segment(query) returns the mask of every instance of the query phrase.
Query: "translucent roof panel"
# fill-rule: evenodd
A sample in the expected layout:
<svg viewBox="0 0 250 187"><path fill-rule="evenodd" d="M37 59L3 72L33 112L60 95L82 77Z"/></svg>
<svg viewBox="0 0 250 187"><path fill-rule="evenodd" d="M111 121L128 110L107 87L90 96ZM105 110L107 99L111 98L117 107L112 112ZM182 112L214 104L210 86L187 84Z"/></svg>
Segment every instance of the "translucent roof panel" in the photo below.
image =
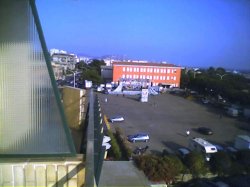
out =
<svg viewBox="0 0 250 187"><path fill-rule="evenodd" d="M9 154L70 154L75 152L60 101L59 96L51 66L49 62L49 57L43 37L35 6L33 0L0 0L0 155Z"/></svg>

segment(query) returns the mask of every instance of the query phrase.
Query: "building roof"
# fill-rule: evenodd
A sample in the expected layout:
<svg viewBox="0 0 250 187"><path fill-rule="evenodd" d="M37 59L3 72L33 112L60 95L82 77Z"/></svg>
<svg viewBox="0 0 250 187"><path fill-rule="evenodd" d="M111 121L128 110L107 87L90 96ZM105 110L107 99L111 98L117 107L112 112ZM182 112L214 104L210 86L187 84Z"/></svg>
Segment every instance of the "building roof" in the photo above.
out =
<svg viewBox="0 0 250 187"><path fill-rule="evenodd" d="M64 56L75 57L75 55L74 54L70 54L60 53L53 53L52 56Z"/></svg>
<svg viewBox="0 0 250 187"><path fill-rule="evenodd" d="M180 67L172 64L155 63L150 63L152 62L146 63L131 62L113 62L113 65L131 65L146 66L155 66L160 67L158 66L165 67Z"/></svg>

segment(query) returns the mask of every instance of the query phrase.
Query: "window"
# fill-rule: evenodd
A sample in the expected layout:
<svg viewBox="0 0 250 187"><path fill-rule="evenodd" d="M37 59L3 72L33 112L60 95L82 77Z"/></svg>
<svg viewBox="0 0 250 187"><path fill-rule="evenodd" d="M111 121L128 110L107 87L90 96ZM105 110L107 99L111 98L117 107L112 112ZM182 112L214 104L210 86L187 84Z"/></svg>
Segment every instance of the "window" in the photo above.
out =
<svg viewBox="0 0 250 187"><path fill-rule="evenodd" d="M123 66L123 72L127 71L126 70L125 66L124 68Z"/></svg>
<svg viewBox="0 0 250 187"><path fill-rule="evenodd" d="M125 78L125 75L123 73L122 78Z"/></svg>
<svg viewBox="0 0 250 187"><path fill-rule="evenodd" d="M156 69L154 69L154 73L156 73Z"/></svg>
<svg viewBox="0 0 250 187"><path fill-rule="evenodd" d="M159 69L157 69L157 73L159 73Z"/></svg>
<svg viewBox="0 0 250 187"><path fill-rule="evenodd" d="M134 68L134 72L136 72L136 68Z"/></svg>
<svg viewBox="0 0 250 187"><path fill-rule="evenodd" d="M166 73L166 69L165 70L164 68L163 73Z"/></svg>
<svg viewBox="0 0 250 187"><path fill-rule="evenodd" d="M132 72L133 68L130 68L130 72Z"/></svg>
<svg viewBox="0 0 250 187"><path fill-rule="evenodd" d="M170 69L167 69L167 73L170 73Z"/></svg>
<svg viewBox="0 0 250 187"><path fill-rule="evenodd" d="M163 76L163 80L165 80L165 78L167 77Z"/></svg>
<svg viewBox="0 0 250 187"><path fill-rule="evenodd" d="M127 72L129 72L129 67L127 67Z"/></svg>
<svg viewBox="0 0 250 187"><path fill-rule="evenodd" d="M167 76L167 80L169 80L169 76Z"/></svg>
<svg viewBox="0 0 250 187"><path fill-rule="evenodd" d="M173 79L176 80L176 76L174 76Z"/></svg>

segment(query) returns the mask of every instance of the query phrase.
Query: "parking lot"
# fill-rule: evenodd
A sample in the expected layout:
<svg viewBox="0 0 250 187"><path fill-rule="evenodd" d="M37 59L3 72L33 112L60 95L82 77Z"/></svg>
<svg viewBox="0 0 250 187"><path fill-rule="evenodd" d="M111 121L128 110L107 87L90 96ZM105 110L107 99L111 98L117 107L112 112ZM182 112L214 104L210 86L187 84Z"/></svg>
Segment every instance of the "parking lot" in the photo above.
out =
<svg viewBox="0 0 250 187"><path fill-rule="evenodd" d="M109 95L98 93L98 95L101 105L102 113L109 117L117 115L122 115L125 119L125 121L111 124L112 127L118 126L122 128L126 135L134 134L140 132L145 132L150 134L150 140L147 144L143 142L131 144L134 149L137 146L149 146L149 152L154 153L160 153L164 148L169 152L174 152L181 147L188 147L188 142L191 137L202 137L213 143L224 145L232 145L235 137L240 134L249 134L249 131L242 130L241 126L246 125L245 123L233 118L228 117L210 106L188 100L184 98L166 93L161 95L153 96L149 96L149 102L145 103L141 103L139 100L139 96L135 96ZM213 135L203 135L196 131L196 128L201 126L210 127L214 133ZM187 138L186 133L186 129L190 130L190 134ZM104 102L106 97L109 102Z"/></svg>

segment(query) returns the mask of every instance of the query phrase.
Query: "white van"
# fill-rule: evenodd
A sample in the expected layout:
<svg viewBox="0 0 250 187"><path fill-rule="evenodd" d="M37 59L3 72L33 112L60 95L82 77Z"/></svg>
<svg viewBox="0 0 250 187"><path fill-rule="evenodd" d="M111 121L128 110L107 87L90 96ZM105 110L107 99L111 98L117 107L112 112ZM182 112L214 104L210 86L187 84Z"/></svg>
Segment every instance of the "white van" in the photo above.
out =
<svg viewBox="0 0 250 187"><path fill-rule="evenodd" d="M207 161L209 161L211 156L210 154L212 153L216 153L217 151L217 150L216 146L215 146L209 142L201 138L192 138L194 139L190 139L189 146L190 150L191 150L203 153L204 154Z"/></svg>

